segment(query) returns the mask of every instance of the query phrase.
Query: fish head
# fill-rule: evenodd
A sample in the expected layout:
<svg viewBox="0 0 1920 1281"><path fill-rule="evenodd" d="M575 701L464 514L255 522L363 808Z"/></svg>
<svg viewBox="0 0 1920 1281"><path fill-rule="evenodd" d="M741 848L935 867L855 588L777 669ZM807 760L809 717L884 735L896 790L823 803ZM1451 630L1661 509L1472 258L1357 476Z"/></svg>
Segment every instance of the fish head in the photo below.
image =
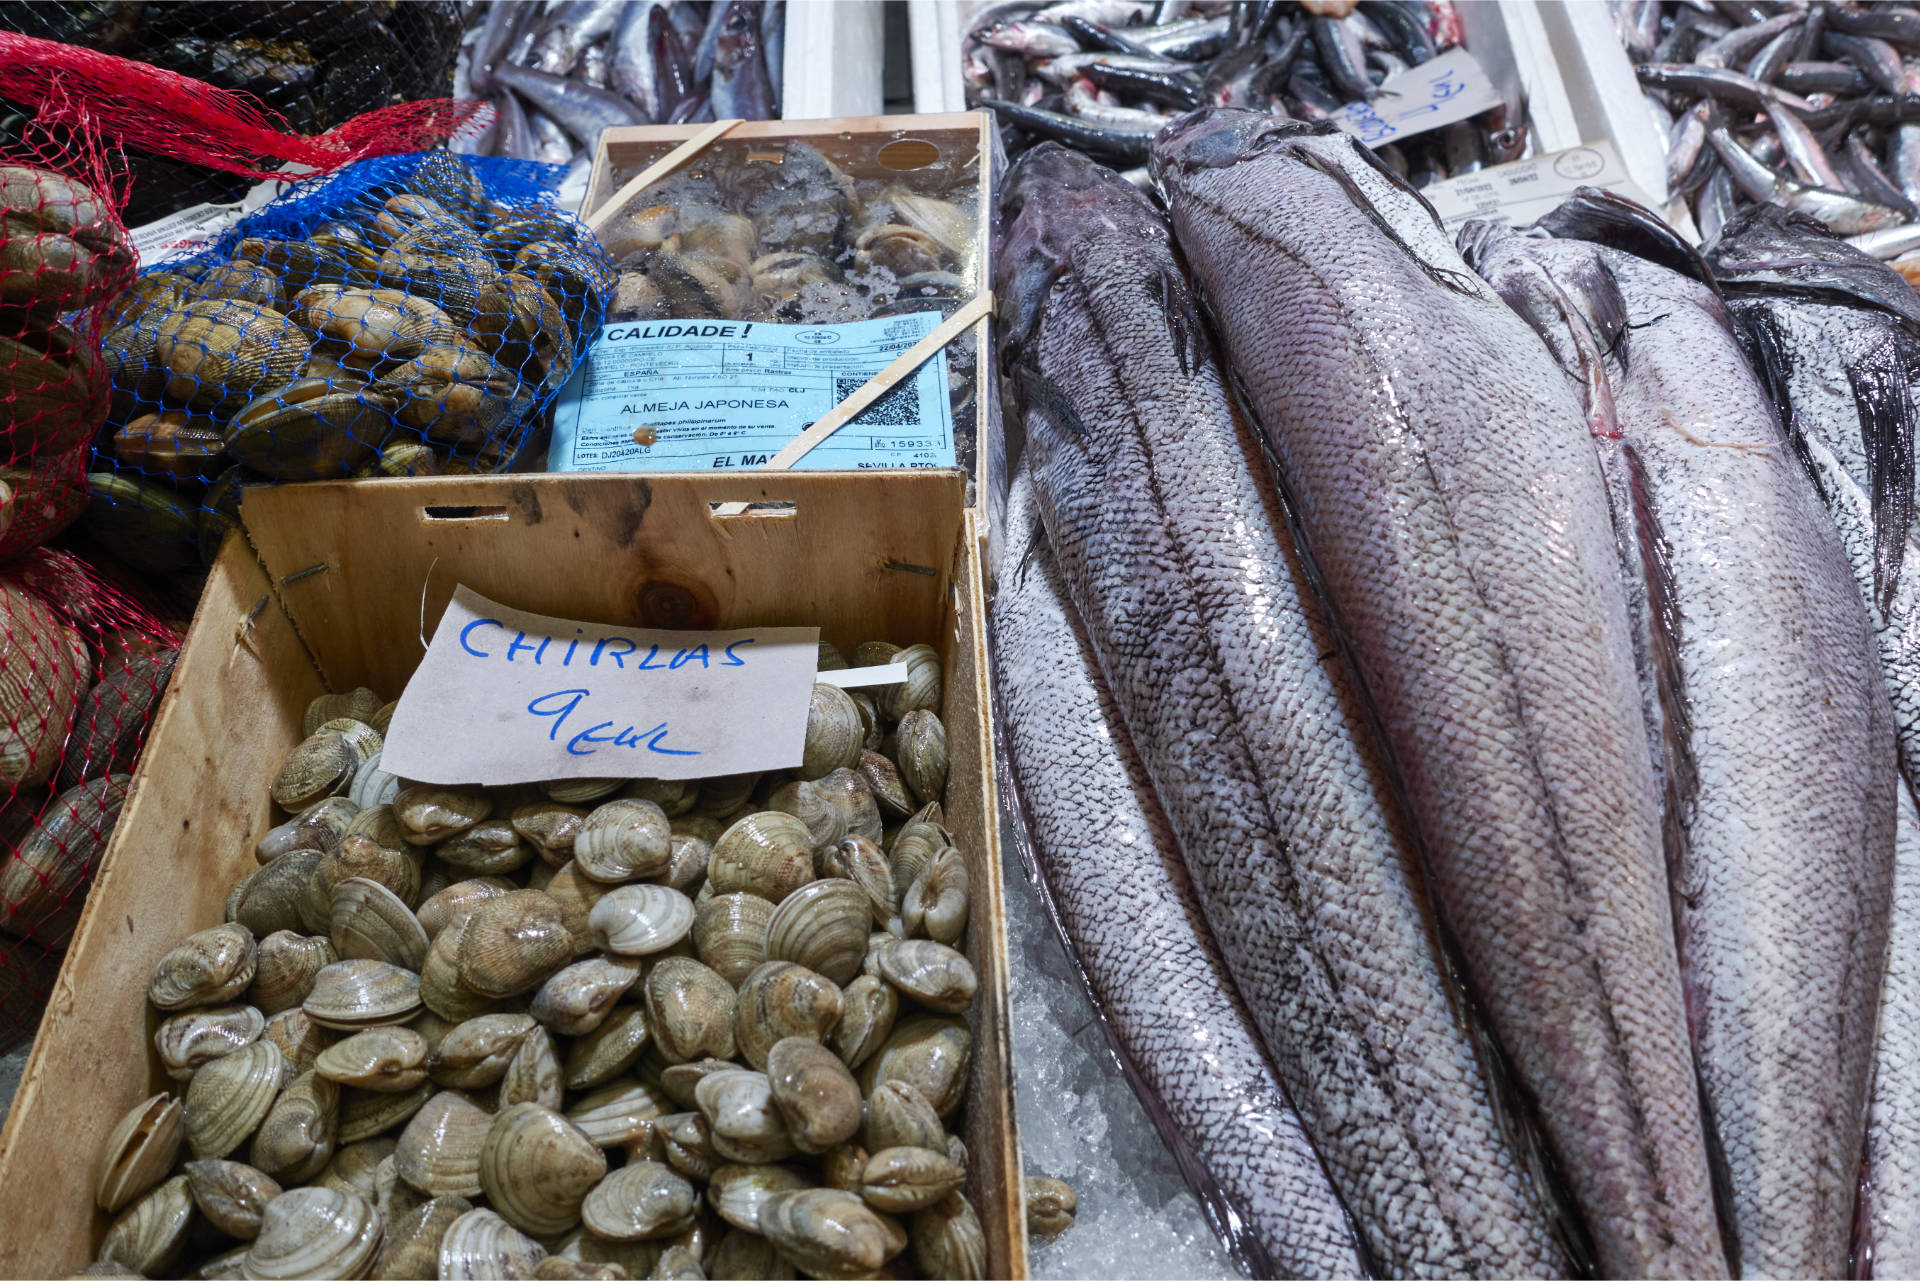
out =
<svg viewBox="0 0 1920 1281"><path fill-rule="evenodd" d="M1697 281L1719 294L1719 289L1701 253L1677 233L1663 218L1628 198L1600 188L1582 186L1556 208L1541 216L1533 226L1557 238L1591 241L1648 260Z"/></svg>
<svg viewBox="0 0 1920 1281"><path fill-rule="evenodd" d="M738 67L757 53L760 39L759 5L742 0L730 0L722 17L715 53L715 64L727 71Z"/></svg>
<svg viewBox="0 0 1920 1281"><path fill-rule="evenodd" d="M1741 209L1728 222L1720 237L1706 250L1705 261L1727 293L1812 297L1880 310L1920 327L1920 298L1896 270L1831 233L1819 219L1764 202Z"/></svg>

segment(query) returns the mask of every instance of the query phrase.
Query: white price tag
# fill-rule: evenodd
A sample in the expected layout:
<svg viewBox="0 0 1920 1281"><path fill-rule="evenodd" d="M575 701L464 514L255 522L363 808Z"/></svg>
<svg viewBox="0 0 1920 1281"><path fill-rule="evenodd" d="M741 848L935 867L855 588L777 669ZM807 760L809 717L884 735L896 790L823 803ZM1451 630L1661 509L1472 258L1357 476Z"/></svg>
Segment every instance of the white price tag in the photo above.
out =
<svg viewBox="0 0 1920 1281"><path fill-rule="evenodd" d="M1512 225L1529 223L1556 207L1582 185L1607 189L1652 208L1651 198L1628 177L1626 169L1609 141L1529 158L1431 184L1421 192L1433 205L1449 232L1471 219L1488 219Z"/></svg>
<svg viewBox="0 0 1920 1281"><path fill-rule="evenodd" d="M1502 105L1505 101L1471 53L1459 46L1380 84L1378 97L1346 106L1332 116L1333 123L1371 147L1449 125Z"/></svg>

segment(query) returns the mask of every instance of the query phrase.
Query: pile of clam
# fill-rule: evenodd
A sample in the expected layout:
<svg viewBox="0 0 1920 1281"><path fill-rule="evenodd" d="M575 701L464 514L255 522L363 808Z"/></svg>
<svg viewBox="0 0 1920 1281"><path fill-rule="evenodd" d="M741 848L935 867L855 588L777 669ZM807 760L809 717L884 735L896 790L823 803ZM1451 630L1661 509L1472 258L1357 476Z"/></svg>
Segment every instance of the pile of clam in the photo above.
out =
<svg viewBox="0 0 1920 1281"><path fill-rule="evenodd" d="M905 683L852 691L816 684L799 769L697 782L582 780L489 789L408 784L378 768L388 706L366 689L317 699L271 793L292 816L258 842L259 867L231 890L224 922L186 938L152 973L153 1046L177 1089L145 1100L112 1125L96 1160L97 1203L114 1218L90 1274L234 1277L980 1277L986 1268L983 1228L963 1194L969 1154L949 1128L967 1092L976 974L961 950L970 900L966 860L943 825L946 756L939 657L929 647L866 643L856 664L907 663ZM823 644L822 668L847 665Z"/></svg>
<svg viewBox="0 0 1920 1281"><path fill-rule="evenodd" d="M133 272L135 253L111 208L86 184L50 171L20 166L0 166L0 469L0 553L11 555L50 537L78 516L86 499L82 481L86 452L105 410L104 383L93 311L125 287Z"/></svg>
<svg viewBox="0 0 1920 1281"><path fill-rule="evenodd" d="M469 161L432 151L403 176L327 206L325 221L267 207L206 254L145 273L113 309L103 343L113 402L92 477L91 528L131 563L159 572L211 557L234 518L242 486L255 483L489 471L505 466L537 411L565 381L597 325L613 280L601 249L575 220L548 204L498 204Z"/></svg>

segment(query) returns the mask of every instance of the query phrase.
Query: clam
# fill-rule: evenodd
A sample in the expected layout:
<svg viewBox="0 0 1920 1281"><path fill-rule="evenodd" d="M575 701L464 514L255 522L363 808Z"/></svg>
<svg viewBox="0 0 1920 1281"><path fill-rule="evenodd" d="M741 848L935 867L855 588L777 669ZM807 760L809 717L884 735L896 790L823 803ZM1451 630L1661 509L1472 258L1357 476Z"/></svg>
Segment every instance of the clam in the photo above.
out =
<svg viewBox="0 0 1920 1281"><path fill-rule="evenodd" d="M759 1207L759 1230L801 1270L817 1276L843 1276L873 1273L906 1248L908 1235L897 1224L868 1208L857 1196L834 1189L819 1188L773 1194Z"/></svg>
<svg viewBox="0 0 1920 1281"><path fill-rule="evenodd" d="M710 1130L704 1117L698 1111L662 1116L653 1123L652 1136L661 1153L670 1165L695 1179L703 1181L710 1179L717 1165L717 1158L711 1146Z"/></svg>
<svg viewBox="0 0 1920 1281"><path fill-rule="evenodd" d="M951 845L937 851L931 862L909 888L901 906L901 921L908 935L921 934L939 943L956 945L964 932L969 912L970 880L964 856Z"/></svg>
<svg viewBox="0 0 1920 1281"><path fill-rule="evenodd" d="M349 798L335 796L323 800L268 831L256 845L256 858L264 865L285 854L297 850L322 851L336 846L361 807Z"/></svg>
<svg viewBox="0 0 1920 1281"><path fill-rule="evenodd" d="M889 1080L876 1085L866 1101L862 1142L870 1152L903 1147L919 1147L945 1155L947 1150L945 1130L940 1117L918 1088L901 1080Z"/></svg>
<svg viewBox="0 0 1920 1281"><path fill-rule="evenodd" d="M879 975L919 1004L938 1012L956 1014L964 1012L971 1004L978 987L977 976L965 955L950 946L924 939L907 939L893 942L877 951L873 960Z"/></svg>
<svg viewBox="0 0 1920 1281"><path fill-rule="evenodd" d="M939 270L942 264L942 250L940 244L931 236L919 229L901 224L886 224L867 227L856 239L855 246L861 262L869 268L878 267L899 276Z"/></svg>
<svg viewBox="0 0 1920 1281"><path fill-rule="evenodd" d="M581 1089L605 1083L630 1068L645 1049L654 1024L651 1010L632 1005L619 1006L592 1031L576 1039L570 1048L566 1063L565 1080L568 1089Z"/></svg>
<svg viewBox="0 0 1920 1281"><path fill-rule="evenodd" d="M444 1036L427 1059L428 1074L440 1085L459 1089L479 1089L494 1085L501 1079L524 1040L539 1026L529 1015L515 1013L495 1013L481 1016L459 1023Z"/></svg>
<svg viewBox="0 0 1920 1281"><path fill-rule="evenodd" d="M729 820L751 799L761 780L759 772L712 777L701 782L699 795L692 813L675 820L674 830L698 835L712 844L724 829L723 820ZM690 825L700 819L716 820L718 825L711 827Z"/></svg>
<svg viewBox="0 0 1920 1281"><path fill-rule="evenodd" d="M824 877L841 879L854 885L861 891L867 903L870 920L876 928L903 929L896 914L899 901L889 860L876 843L864 837L848 837L822 857L820 869Z"/></svg>
<svg viewBox="0 0 1920 1281"><path fill-rule="evenodd" d="M659 1070L659 1085L675 1103L684 1108L694 1108L698 1083L706 1077L720 1071L735 1070L738 1064L723 1059L708 1057L685 1063L665 1066Z"/></svg>
<svg viewBox="0 0 1920 1281"><path fill-rule="evenodd" d="M537 281L522 273L508 272L480 283L475 300L475 318L469 333L500 365L524 383L557 388L573 369L573 329L560 302Z"/></svg>
<svg viewBox="0 0 1920 1281"><path fill-rule="evenodd" d="M777 1164L725 1164L715 1169L708 1184L707 1195L710 1204L723 1220L748 1232L759 1234L759 1213L765 1202L773 1196L815 1186L808 1175L796 1167Z"/></svg>
<svg viewBox="0 0 1920 1281"><path fill-rule="evenodd" d="M555 871L543 891L560 904L575 954L591 951L594 945L589 922L591 908L610 887L592 879L583 872L576 861L571 860Z"/></svg>
<svg viewBox="0 0 1920 1281"><path fill-rule="evenodd" d="M706 1281L706 1274L699 1255L685 1246L675 1245L668 1247L662 1254L651 1275L652 1281Z"/></svg>
<svg viewBox="0 0 1920 1281"><path fill-rule="evenodd" d="M498 1105L502 1109L521 1103L536 1103L557 1111L561 1107L564 1096L562 1070L551 1038L544 1027L535 1027L516 1050L500 1082Z"/></svg>
<svg viewBox="0 0 1920 1281"><path fill-rule="evenodd" d="M893 760L875 751L863 750L855 767L856 771L867 786L883 815L896 819L910 816L917 805Z"/></svg>
<svg viewBox="0 0 1920 1281"><path fill-rule="evenodd" d="M137 1104L122 1117L110 1131L101 1152L95 1187L95 1203L103 1210L113 1214L163 1180L171 1170L186 1134L183 1106L164 1092Z"/></svg>
<svg viewBox="0 0 1920 1281"><path fill-rule="evenodd" d="M538 890L516 890L481 904L468 919L460 939L457 960L459 982L466 988L485 997L504 998L531 991L573 956L573 941L558 902Z"/></svg>
<svg viewBox="0 0 1920 1281"><path fill-rule="evenodd" d="M686 957L669 956L656 963L644 981L644 999L648 1022L663 1057L676 1064L705 1057L730 1058L737 1052L734 1031L735 997L734 987L709 967Z"/></svg>
<svg viewBox="0 0 1920 1281"><path fill-rule="evenodd" d="M366 687L357 687L345 693L327 693L315 696L303 713L302 730L303 735L312 735L322 724L342 718L357 720L370 725L384 702L378 694Z"/></svg>
<svg viewBox="0 0 1920 1281"><path fill-rule="evenodd" d="M610 795L626 786L629 780L621 778L576 778L546 781L540 784L540 790L551 800L570 805L581 805Z"/></svg>
<svg viewBox="0 0 1920 1281"><path fill-rule="evenodd" d="M337 962L322 969L302 1006L307 1015L323 1027L349 1031L407 1021L421 1007L420 978L412 972L386 962L368 959L351 959Z"/></svg>
<svg viewBox="0 0 1920 1281"><path fill-rule="evenodd" d="M775 908L773 902L754 894L737 892L715 894L696 903L692 937L696 956L736 988L766 957L768 931Z"/></svg>
<svg viewBox="0 0 1920 1281"><path fill-rule="evenodd" d="M836 985L847 983L859 972L866 953L872 910L866 893L851 880L827 879L806 884L775 906L767 931L767 958L774 961L790 961L820 974Z"/></svg>
<svg viewBox="0 0 1920 1281"><path fill-rule="evenodd" d="M332 1034L314 1022L303 1008L284 1011L270 1017L260 1039L271 1044L282 1053L286 1064L285 1079L311 1068L319 1055L333 1040Z"/></svg>
<svg viewBox="0 0 1920 1281"><path fill-rule="evenodd" d="M650 779L635 779L622 792L623 797L648 801L658 805L669 819L681 816L691 810L699 798L701 785L698 781Z"/></svg>
<svg viewBox="0 0 1920 1281"><path fill-rule="evenodd" d="M451 866L475 875L501 875L519 869L533 856L533 849L522 841L514 826L504 819L488 819L440 843L434 853Z"/></svg>
<svg viewBox="0 0 1920 1281"><path fill-rule="evenodd" d="M1027 1226L1030 1233L1045 1239L1052 1239L1073 1226L1078 1197L1071 1186L1060 1180L1042 1176L1027 1176L1023 1182Z"/></svg>
<svg viewBox="0 0 1920 1281"><path fill-rule="evenodd" d="M737 1069L715 1073L703 1079L696 1089L696 1103L709 1124L712 1147L718 1156L729 1161L757 1164L775 1162L793 1154L796 1149L782 1114L774 1102L770 1081L764 1072Z"/></svg>
<svg viewBox="0 0 1920 1281"><path fill-rule="evenodd" d="M801 821L788 814L766 811L750 814L729 827L714 844L708 880L716 895L740 891L756 894L776 904L813 878L812 836Z"/></svg>
<svg viewBox="0 0 1920 1281"><path fill-rule="evenodd" d="M415 1089L427 1079L426 1065L429 1047L419 1033L403 1026L375 1027L352 1035L322 1051L314 1063L314 1070L322 1077L343 1086L384 1093L405 1093Z"/></svg>
<svg viewBox="0 0 1920 1281"><path fill-rule="evenodd" d="M462 331L453 318L425 298L415 297L396 289L374 289L328 284L311 287L295 297L292 315L320 336L350 345L356 352L389 360L405 360L432 344L457 338Z"/></svg>
<svg viewBox="0 0 1920 1281"><path fill-rule="evenodd" d="M907 713L900 721L897 731L897 752L901 776L922 803L943 797L948 771L948 758L944 725L932 710L917 709Z"/></svg>
<svg viewBox="0 0 1920 1281"><path fill-rule="evenodd" d="M231 923L196 932L168 952L155 969L148 990L149 999L158 1009L169 1010L215 1005L231 1000L245 990L254 976L258 953L254 937L245 926Z"/></svg>
<svg viewBox="0 0 1920 1281"><path fill-rule="evenodd" d="M821 786L807 780L795 780L775 790L767 799L767 809L791 815L807 826L811 844L816 854L832 847L847 834L845 811L831 801Z"/></svg>
<svg viewBox="0 0 1920 1281"><path fill-rule="evenodd" d="M434 1094L434 1087L424 1083L404 1093L383 1093L347 1087L342 1092L337 1140L342 1143L355 1143L387 1132L411 1119Z"/></svg>
<svg viewBox="0 0 1920 1281"><path fill-rule="evenodd" d="M956 1111L963 1097L971 1054L971 1034L963 1020L954 1017L922 1016L901 1021L860 1073L862 1087L869 1095L882 1082L899 1081L917 1088L943 1118Z"/></svg>
<svg viewBox="0 0 1920 1281"><path fill-rule="evenodd" d="M332 946L341 958L379 960L417 973L423 965L429 945L426 932L402 898L381 882L352 876L336 884L332 891L330 921Z"/></svg>
<svg viewBox="0 0 1920 1281"><path fill-rule="evenodd" d="M539 801L517 807L512 813L510 821L514 830L535 849L543 860L557 867L563 865L573 857L574 843L587 817L587 813L578 807L554 801Z"/></svg>
<svg viewBox="0 0 1920 1281"><path fill-rule="evenodd" d="M855 1144L849 1143L837 1146L825 1154L822 1166L824 1185L844 1191L859 1193L867 1155L866 1150Z"/></svg>
<svg viewBox="0 0 1920 1281"><path fill-rule="evenodd" d="M842 815L845 835L860 836L876 842L882 838L883 828L879 808L865 782L854 769L841 768L830 772L814 784L822 797Z"/></svg>
<svg viewBox="0 0 1920 1281"><path fill-rule="evenodd" d="M689 1182L667 1166L651 1161L637 1161L613 1172L586 1195L580 1216L588 1230L605 1239L632 1240L671 1236L692 1225L699 1197Z"/></svg>
<svg viewBox="0 0 1920 1281"><path fill-rule="evenodd" d="M261 940L255 972L248 994L251 1001L263 1014L273 1014L302 1004L322 969L340 959L329 939L304 936L285 929L270 934Z"/></svg>
<svg viewBox="0 0 1920 1281"><path fill-rule="evenodd" d="M474 1209L460 1216L449 1225L441 1239L438 1262L439 1281L512 1281L519 1278L529 1278L547 1253L544 1247L519 1231L497 1213L486 1209Z"/></svg>
<svg viewBox="0 0 1920 1281"><path fill-rule="evenodd" d="M354 774L364 759L348 736L335 729L319 729L304 739L290 751L270 788L270 794L275 803L292 812L298 813L344 790L351 782Z"/></svg>
<svg viewBox="0 0 1920 1281"><path fill-rule="evenodd" d="M318 913L326 927L331 927L332 895L343 882L356 877L378 883L390 890L403 906L418 901L422 882L424 859L422 852L412 847L386 845L364 832L350 831L336 847L320 854L310 891L311 910Z"/></svg>
<svg viewBox="0 0 1920 1281"><path fill-rule="evenodd" d="M618 1277L649 1277L664 1248L664 1243L648 1241L620 1242L602 1239L581 1227L555 1241L553 1253L539 1265L534 1275L541 1278L589 1278L595 1281L613 1281Z"/></svg>
<svg viewBox="0 0 1920 1281"><path fill-rule="evenodd" d="M813 689L803 747L803 759L798 771L803 780L819 779L834 770L855 765L863 746L864 730L858 709L846 692L836 686L817 683Z"/></svg>
<svg viewBox="0 0 1920 1281"><path fill-rule="evenodd" d="M399 1137L394 1155L397 1175L404 1183L429 1196L478 1196L481 1192L479 1169L482 1150L494 1118L461 1093L449 1090L434 1095L414 1113Z"/></svg>
<svg viewBox="0 0 1920 1281"><path fill-rule="evenodd" d="M362 835L386 848L400 850L407 848L407 832L390 801L377 805L365 806L349 825L346 836Z"/></svg>
<svg viewBox="0 0 1920 1281"><path fill-rule="evenodd" d="M538 1237L563 1232L579 1220L582 1201L607 1172L605 1155L577 1126L555 1111L534 1103L517 1103L503 1110L494 1120L485 1140L480 1160L481 1186L491 1205L513 1225Z"/></svg>
<svg viewBox="0 0 1920 1281"><path fill-rule="evenodd" d="M792 1281L797 1275L792 1264L781 1255L769 1240L759 1235L756 1219L751 1230L731 1230L723 1236L708 1259L709 1275L716 1278L759 1278L765 1281Z"/></svg>
<svg viewBox="0 0 1920 1281"><path fill-rule="evenodd" d="M832 1045L849 1068L858 1068L877 1050L890 1033L898 1013L898 997L891 986L877 977L863 974L855 978L843 990L843 1014L833 1033Z"/></svg>
<svg viewBox="0 0 1920 1281"><path fill-rule="evenodd" d="M768 1051L779 1041L795 1035L823 1043L843 1015L844 1004L840 989L828 979L804 967L789 962L770 961L757 968L742 984L733 1023L734 1039L742 1056L757 1069L766 1066Z"/></svg>
<svg viewBox="0 0 1920 1281"><path fill-rule="evenodd" d="M965 1171L944 1154L917 1145L885 1149L872 1153L863 1166L860 1195L873 1209L892 1214L909 1214L932 1206L959 1189L965 1178Z"/></svg>
<svg viewBox="0 0 1920 1281"><path fill-rule="evenodd" d="M437 892L421 904L416 917L430 943L452 921L465 919L483 902L498 897L516 888L512 881L496 877L485 877L458 881Z"/></svg>
<svg viewBox="0 0 1920 1281"><path fill-rule="evenodd" d="M370 1202L354 1193L319 1187L293 1188L268 1202L263 1212L259 1234L244 1260L244 1275L252 1281L276 1281L297 1278L353 1278L366 1275L384 1232L379 1213Z"/></svg>
<svg viewBox="0 0 1920 1281"><path fill-rule="evenodd" d="M289 1183L307 1182L324 1169L333 1152L337 1130L339 1086L309 1071L295 1078L275 1100L253 1138L249 1160L252 1165L268 1175Z"/></svg>
<svg viewBox="0 0 1920 1281"><path fill-rule="evenodd" d="M612 1148L645 1138L655 1121L666 1114L665 1101L649 1086L633 1080L616 1080L594 1089L576 1099L566 1112L568 1118L602 1148Z"/></svg>
<svg viewBox="0 0 1920 1281"><path fill-rule="evenodd" d="M420 974L420 999L434 1014L455 1024L482 1015L506 1010L509 1006L505 1000L482 995L471 990L462 980L459 959L462 945L473 924L473 914L459 919L435 936Z"/></svg>
<svg viewBox="0 0 1920 1281"><path fill-rule="evenodd" d="M377 755L366 760L357 771L346 796L362 809L385 805L390 806L399 791L401 779L381 767L381 756ZM380 722L375 728L384 735L391 716L375 713Z"/></svg>
<svg viewBox="0 0 1920 1281"><path fill-rule="evenodd" d="M681 892L659 884L619 885L592 906L588 923L597 944L606 950L624 956L642 956L665 951L680 942L692 928L695 916L694 904Z"/></svg>
<svg viewBox="0 0 1920 1281"><path fill-rule="evenodd" d="M640 979L641 962L626 962L600 957L593 957L565 967L547 979L535 993L528 1011L534 1018L561 1035L578 1036L591 1032L603 1022L621 996Z"/></svg>
<svg viewBox="0 0 1920 1281"><path fill-rule="evenodd" d="M242 1163L217 1159L189 1161L182 1166L194 1202L204 1217L219 1231L242 1241L252 1241L259 1235L266 1204L281 1194L281 1185L261 1171Z"/></svg>
<svg viewBox="0 0 1920 1281"><path fill-rule="evenodd" d="M749 265L750 279L763 305L770 306L797 295L806 285L841 281L842 273L827 260L810 253L784 251L763 255ZM839 670L847 665L836 649L832 656L839 667L829 667L823 651L833 648L822 641L823 655L818 671Z"/></svg>
<svg viewBox="0 0 1920 1281"><path fill-rule="evenodd" d="M371 1275L413 1281L434 1281L439 1275L439 1254L442 1241L450 1225L474 1207L463 1197L445 1196L430 1199L389 1222L380 1250L372 1265Z"/></svg>
<svg viewBox="0 0 1920 1281"><path fill-rule="evenodd" d="M6 852L0 854L0 930L49 946L63 945L70 938L86 900L86 886L116 826L126 795L128 776L117 774L82 783L59 795Z"/></svg>
<svg viewBox="0 0 1920 1281"><path fill-rule="evenodd" d="M903 651L903 647L883 641L874 640L860 643L856 648L852 660L852 667L890 666Z"/></svg>
<svg viewBox="0 0 1920 1281"><path fill-rule="evenodd" d="M961 1194L954 1192L932 1206L915 1214L909 1226L914 1261L924 1275L954 1278L960 1281L980 1281L988 1275L986 1245L982 1228L971 1206Z"/></svg>
<svg viewBox="0 0 1920 1281"><path fill-rule="evenodd" d="M398 1179L397 1164L392 1154L397 1148L395 1140L383 1139L379 1143L388 1153L373 1169L373 1202L382 1215L383 1221L391 1225L429 1200Z"/></svg>
<svg viewBox="0 0 1920 1281"><path fill-rule="evenodd" d="M379 1172L383 1164L390 1172L393 1168L391 1155L396 1145L392 1138L379 1137L355 1143L338 1146L326 1166L313 1181L313 1185L358 1194L378 1207L379 1191Z"/></svg>
<svg viewBox="0 0 1920 1281"><path fill-rule="evenodd" d="M647 800L620 798L601 805L591 812L574 840L574 862L582 872L600 882L618 883L657 875L666 870L671 857L669 820L659 805Z"/></svg>
<svg viewBox="0 0 1920 1281"><path fill-rule="evenodd" d="M889 851L889 857L897 897L896 908L903 906L906 892L931 863L938 852L952 843L947 831L936 822L923 820L916 816L900 829Z"/></svg>
<svg viewBox="0 0 1920 1281"><path fill-rule="evenodd" d="M789 1037L778 1042L768 1051L766 1073L773 1097L795 1146L804 1153L821 1154L852 1138L861 1129L862 1107L860 1089L846 1066L828 1048L805 1037Z"/></svg>
<svg viewBox="0 0 1920 1281"><path fill-rule="evenodd" d="M941 705L943 688L941 663L937 653L930 645L916 644L898 652L890 661L907 665L909 669L907 680L898 684L880 687L879 704L884 714L896 722L903 721L911 711L936 709Z"/></svg>
<svg viewBox="0 0 1920 1281"><path fill-rule="evenodd" d="M674 832L670 837L670 856L664 879L666 885L684 894L694 893L705 882L710 864L712 848L710 841L697 835Z"/></svg>
<svg viewBox="0 0 1920 1281"><path fill-rule="evenodd" d="M180 1253L192 1218L193 1204L184 1174L166 1180L132 1202L113 1222L102 1241L98 1258L103 1262L118 1263L141 1274L161 1273Z"/></svg>
<svg viewBox="0 0 1920 1281"><path fill-rule="evenodd" d="M491 815L492 801L482 792L416 783L402 787L393 802L393 813L400 822L406 842L418 845L433 844L463 831Z"/></svg>
<svg viewBox="0 0 1920 1281"><path fill-rule="evenodd" d="M162 1020L152 1037L157 1053L173 1080L187 1080L204 1064L233 1053L258 1040L267 1025L266 1017L256 1008L242 1004L189 1010Z"/></svg>
<svg viewBox="0 0 1920 1281"><path fill-rule="evenodd" d="M287 381L305 359L312 339L298 324L265 305L235 299L194 301L160 319L155 335L152 360L167 373L166 393L174 401L203 408L230 406Z"/></svg>

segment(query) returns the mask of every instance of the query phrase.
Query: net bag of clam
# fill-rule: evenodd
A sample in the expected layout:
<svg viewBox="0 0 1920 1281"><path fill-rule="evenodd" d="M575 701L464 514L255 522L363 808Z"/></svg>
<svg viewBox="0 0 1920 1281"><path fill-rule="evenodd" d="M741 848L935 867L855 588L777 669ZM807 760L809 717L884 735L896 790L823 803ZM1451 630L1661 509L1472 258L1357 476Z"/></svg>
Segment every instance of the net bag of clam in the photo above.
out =
<svg viewBox="0 0 1920 1281"><path fill-rule="evenodd" d="M594 778L495 788L413 785L379 768L391 705L367 688L317 698L270 791L286 818L257 844L259 867L232 887L224 921L181 939L150 976L150 1052L165 1088L119 1117L98 1118L95 1203L110 1219L94 1263L149 1276L344 1277L983 1277L985 1231L967 1194L968 1149L954 1132L967 1101L976 974L963 951L972 893L965 859L944 823L947 771L940 659L931 647L866 643L854 663L907 665L906 683L854 691L816 684L799 768L686 782ZM848 662L823 644L822 668Z"/></svg>
<svg viewBox="0 0 1920 1281"><path fill-rule="evenodd" d="M87 450L107 411L107 387L99 354L104 308L132 280L135 258L118 211L123 184L98 138L85 130L51 131L31 126L14 147L0 146L0 559L31 549L72 523L85 507Z"/></svg>
<svg viewBox="0 0 1920 1281"><path fill-rule="evenodd" d="M364 160L297 188L244 219L205 252L144 272L113 308L103 345L112 403L91 462L88 530L127 563L160 573L211 561L248 485L368 477L490 472L509 469L601 323L613 281L611 266L593 235L553 203L554 167L430 151Z"/></svg>
<svg viewBox="0 0 1920 1281"><path fill-rule="evenodd" d="M0 852L0 1050L31 1037L86 898L93 873L116 823L141 747L174 665L178 636L149 610L69 552L43 548L10 562L0 573Z"/></svg>

